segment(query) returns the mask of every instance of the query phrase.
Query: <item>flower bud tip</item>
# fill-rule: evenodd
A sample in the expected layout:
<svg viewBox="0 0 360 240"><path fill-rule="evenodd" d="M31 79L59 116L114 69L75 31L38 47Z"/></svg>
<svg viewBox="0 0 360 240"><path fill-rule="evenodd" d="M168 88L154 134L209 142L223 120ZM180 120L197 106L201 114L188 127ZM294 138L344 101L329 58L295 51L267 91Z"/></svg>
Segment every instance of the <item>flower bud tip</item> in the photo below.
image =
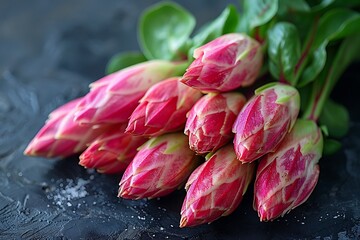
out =
<svg viewBox="0 0 360 240"><path fill-rule="evenodd" d="M179 227L181 228L186 227L186 226L188 222L187 223L187 218L182 216L181 218Z"/></svg>

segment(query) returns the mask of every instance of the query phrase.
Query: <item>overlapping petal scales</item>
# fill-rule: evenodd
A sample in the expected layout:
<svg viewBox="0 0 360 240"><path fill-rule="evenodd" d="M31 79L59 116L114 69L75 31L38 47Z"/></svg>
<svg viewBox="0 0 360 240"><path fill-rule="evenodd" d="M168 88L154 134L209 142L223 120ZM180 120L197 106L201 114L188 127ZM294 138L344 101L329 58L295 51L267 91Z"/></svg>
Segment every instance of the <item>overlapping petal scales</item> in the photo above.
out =
<svg viewBox="0 0 360 240"><path fill-rule="evenodd" d="M123 172L137 153L137 149L144 143L147 141L147 138L132 135L124 133L126 125L122 125L118 126L115 126L110 129L96 138L87 148L80 156L80 160L79 164L87 168L95 168L98 172L111 174L116 173Z"/></svg>
<svg viewBox="0 0 360 240"><path fill-rule="evenodd" d="M182 184L184 183L192 171L196 166L198 162L195 153L188 148L187 137L181 133L170 133L158 137L154 137L147 141L140 149L133 160L127 168L120 182L119 193L119 197L131 199L152 198L164 196L172 192Z"/></svg>
<svg viewBox="0 0 360 240"><path fill-rule="evenodd" d="M242 86L248 86L252 84L259 74L262 63L263 54L261 49L261 45L255 40L243 34L237 33L231 33L219 37L212 41L198 48L194 52L194 57L195 59L186 71L181 81L190 86L205 92L223 92L233 90Z"/></svg>
<svg viewBox="0 0 360 240"><path fill-rule="evenodd" d="M97 136L108 129L109 125L97 126L81 126L76 122L74 120L74 115L77 104L83 99L79 98L59 107L49 114L49 117L45 124L39 131L26 148L24 154L31 156L38 156L50 158L55 157L67 157L76 153L78 153L85 149L90 142L94 140Z"/></svg>
<svg viewBox="0 0 360 240"><path fill-rule="evenodd" d="M257 170L254 193L254 209L257 210L261 221L265 221L272 220L287 213L307 200L315 187L319 176L319 167L318 162L321 157L323 148L323 138L320 130L314 122L307 120L302 120L298 119L292 131L287 135L282 143L274 153L269 153L261 159Z"/></svg>
<svg viewBox="0 0 360 240"><path fill-rule="evenodd" d="M91 90L78 104L78 109L75 114L75 120L81 124L95 124L114 123L118 124L127 122L132 112L137 106L139 101L144 95L149 88L160 81L172 76L175 74L179 63L158 60L154 60L134 65L109 75L91 84Z"/></svg>
<svg viewBox="0 0 360 240"><path fill-rule="evenodd" d="M215 151L227 143L233 138L232 127L235 120L241 109L244 105L246 100L242 94L233 92L227 93L210 93L202 97L189 112L184 132L189 136L189 144L191 149L200 154L202 154Z"/></svg>
<svg viewBox="0 0 360 240"><path fill-rule="evenodd" d="M178 77L174 77L163 81L154 85L146 92L145 96L141 99L139 104L131 115L126 132L136 135L149 136L158 136L165 133L178 131L184 127L186 120L186 115L187 113L202 95L200 91L189 87L180 82Z"/></svg>
<svg viewBox="0 0 360 240"><path fill-rule="evenodd" d="M229 144L216 152L204 163L198 167L190 177L186 185L187 189L187 193L181 209L181 216L180 227L191 226L212 222L222 216L230 215L239 205L246 190L254 175L255 163L243 164L236 159L235 153L231 144Z"/></svg>
<svg viewBox="0 0 360 240"><path fill-rule="evenodd" d="M257 90L255 95L249 100L240 112L233 126L233 132L235 133L234 142L235 151L239 160L243 162L251 162L266 154L275 150L275 149L281 142L285 136L291 129L296 120L299 112L300 104L299 93L295 88L287 85L277 83L267 85Z"/></svg>

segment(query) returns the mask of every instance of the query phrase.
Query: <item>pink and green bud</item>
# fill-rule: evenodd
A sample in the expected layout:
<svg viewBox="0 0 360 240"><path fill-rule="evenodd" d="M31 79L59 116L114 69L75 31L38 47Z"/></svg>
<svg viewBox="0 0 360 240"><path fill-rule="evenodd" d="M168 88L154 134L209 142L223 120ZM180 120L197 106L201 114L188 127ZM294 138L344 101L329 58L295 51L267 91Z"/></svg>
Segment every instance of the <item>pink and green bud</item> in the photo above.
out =
<svg viewBox="0 0 360 240"><path fill-rule="evenodd" d="M48 119L44 125L28 145L24 152L25 155L43 157L51 158L54 157L66 157L80 152L84 150L90 142L91 142L100 134L108 129L109 125L99 126L81 126L76 122L74 120L74 114L77 104L82 99L76 99L56 109L50 114Z"/></svg>
<svg viewBox="0 0 360 240"><path fill-rule="evenodd" d="M75 120L81 124L88 124L92 125L96 124L113 123L124 123L128 121L128 119L133 111L137 106L139 101L150 87L159 82L178 73L183 67L181 64L172 62L158 60L154 60L132 66L111 74L91 84L91 90L79 103L75 116Z"/></svg>
<svg viewBox="0 0 360 240"><path fill-rule="evenodd" d="M184 188L187 192L188 190L191 185L199 176L202 172L204 170L202 170L206 165L204 164L199 165L196 169L193 170L193 171L187 180L187 181Z"/></svg>
<svg viewBox="0 0 360 240"><path fill-rule="evenodd" d="M206 162L199 166L189 178L187 185L186 183L187 193L182 206L181 213L180 227L193 226L205 223L210 223L221 217L231 214L239 205L254 175L255 163L243 164L237 160L235 153L231 144L230 144L216 151Z"/></svg>
<svg viewBox="0 0 360 240"><path fill-rule="evenodd" d="M240 112L233 126L233 132L235 133L234 142L234 146L237 157L242 162L251 162L268 153L274 151L281 142L285 136L292 128L298 116L300 105L300 99L298 91L294 87L278 83L270 83L256 90L254 95L246 104Z"/></svg>
<svg viewBox="0 0 360 240"><path fill-rule="evenodd" d="M186 71L181 81L187 85L205 92L224 92L236 89L242 86L248 86L252 84L259 74L262 64L263 55L260 44L255 40L246 35L238 33L230 33L222 36L196 49L195 50L193 55L195 59Z"/></svg>
<svg viewBox="0 0 360 240"><path fill-rule="evenodd" d="M97 170L98 172L103 173L112 174L116 173L123 172L137 153L137 149L144 143L148 140L144 137L134 136L124 133L125 129L125 125L122 125L117 127L113 127L106 132L97 137L87 148L80 156L80 160L79 164L87 168L92 168Z"/></svg>
<svg viewBox="0 0 360 240"><path fill-rule="evenodd" d="M189 142L190 148L199 154L202 154L215 151L227 143L233 138L232 127L235 120L241 109L244 105L246 100L244 96L239 93L232 92L230 93L210 93L202 97L193 107L188 114L188 118L186 124L184 132L189 136Z"/></svg>
<svg viewBox="0 0 360 240"><path fill-rule="evenodd" d="M182 184L183 184L196 166L198 162L195 153L188 148L187 137L181 133L171 133L155 137L150 139L141 147L133 160L127 168L120 182L119 192L118 196L124 198L130 199L153 198L165 196L178 188Z"/></svg>
<svg viewBox="0 0 360 240"><path fill-rule="evenodd" d="M312 121L298 119L292 131L286 136L284 140L274 153L270 153L260 160L256 176L254 194L254 209L257 210L261 221L265 221L272 220L287 213L293 209L306 201L314 189L316 185L319 175L319 167L318 162L322 155L323 145L323 138L321 132L316 123Z"/></svg>
<svg viewBox="0 0 360 240"><path fill-rule="evenodd" d="M149 136L158 136L166 133L178 131L184 128L186 120L186 115L187 113L202 95L200 91L189 87L180 82L178 77L174 77L163 81L156 84L149 89L141 100L139 104L131 115L126 132L136 135Z"/></svg>

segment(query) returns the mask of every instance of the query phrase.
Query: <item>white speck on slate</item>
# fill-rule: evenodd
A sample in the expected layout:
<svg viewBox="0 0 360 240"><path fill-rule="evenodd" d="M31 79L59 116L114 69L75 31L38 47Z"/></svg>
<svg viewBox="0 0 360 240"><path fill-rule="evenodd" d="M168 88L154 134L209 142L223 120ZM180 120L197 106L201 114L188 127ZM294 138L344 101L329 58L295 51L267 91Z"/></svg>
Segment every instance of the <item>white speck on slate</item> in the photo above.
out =
<svg viewBox="0 0 360 240"><path fill-rule="evenodd" d="M55 204L63 208L65 204L69 207L73 206L72 205L71 201L79 199L84 197L88 195L88 191L87 193L85 186L89 183L89 181L82 179L78 179L75 183L72 179L68 179L66 186L62 183L59 184L60 189L55 189L53 195L49 196L54 200Z"/></svg>

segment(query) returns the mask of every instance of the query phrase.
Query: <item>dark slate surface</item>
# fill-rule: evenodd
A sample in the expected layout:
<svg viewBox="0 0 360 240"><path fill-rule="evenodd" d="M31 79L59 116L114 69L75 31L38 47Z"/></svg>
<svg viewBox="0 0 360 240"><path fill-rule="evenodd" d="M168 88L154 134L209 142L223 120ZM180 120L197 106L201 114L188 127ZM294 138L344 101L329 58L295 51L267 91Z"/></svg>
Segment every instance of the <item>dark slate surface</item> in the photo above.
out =
<svg viewBox="0 0 360 240"><path fill-rule="evenodd" d="M76 156L62 161L24 157L22 153L26 145L43 124L48 113L56 107L87 92L87 85L103 75L106 62L115 52L138 49L135 31L137 19L142 9L156 1L98 0L54 0L50 1L42 0L22 1L2 0L0 7L0 239L224 239L351 239L360 238L360 119L358 86L359 64L353 66L347 71L335 93L336 97L349 107L351 115L351 133L343 139L344 147L336 156L321 158L321 175L315 191L306 203L281 219L268 223L260 223L251 206L251 191L247 194L242 204L236 212L211 224L193 228L178 229L179 213L184 195L183 190L161 199L136 201L122 200L116 197L120 176L104 176L78 166ZM183 5L195 14L200 24L218 15L227 2L223 1L198 1L182 1Z"/></svg>

